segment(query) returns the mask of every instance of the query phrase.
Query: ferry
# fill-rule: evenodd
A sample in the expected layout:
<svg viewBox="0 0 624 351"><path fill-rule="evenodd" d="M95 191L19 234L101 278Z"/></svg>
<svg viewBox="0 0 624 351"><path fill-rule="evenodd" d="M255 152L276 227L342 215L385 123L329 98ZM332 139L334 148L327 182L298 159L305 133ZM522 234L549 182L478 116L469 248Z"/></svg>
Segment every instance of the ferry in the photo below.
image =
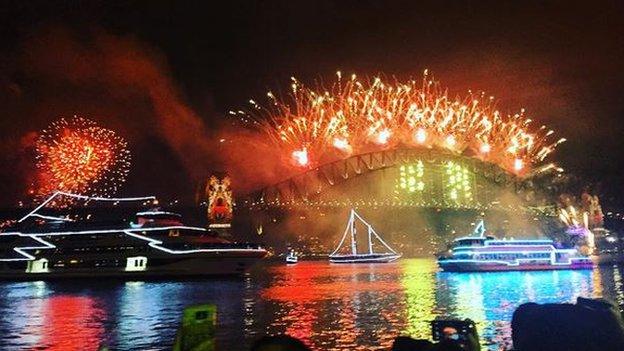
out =
<svg viewBox="0 0 624 351"><path fill-rule="evenodd" d="M154 209L155 197L127 198L100 198L57 192L0 234L0 280L38 280L60 278L90 278L113 277L137 279L144 278L204 276L217 275L241 275L254 263L266 256L267 250L256 244L231 242L204 228L185 225L180 214ZM111 219L120 213L133 213L129 219ZM50 205L56 202L75 206L64 205L59 208ZM138 206L147 208L136 212Z"/></svg>
<svg viewBox="0 0 624 351"><path fill-rule="evenodd" d="M482 220L475 229L475 233L471 236L455 239L453 245L450 256L443 256L438 258L438 265L442 270L450 272L508 271L541 270L584 269L592 269L594 265L590 257L581 255L575 248L557 248L552 240L537 240L533 239L515 240L499 240L489 236L485 236L485 227Z"/></svg>

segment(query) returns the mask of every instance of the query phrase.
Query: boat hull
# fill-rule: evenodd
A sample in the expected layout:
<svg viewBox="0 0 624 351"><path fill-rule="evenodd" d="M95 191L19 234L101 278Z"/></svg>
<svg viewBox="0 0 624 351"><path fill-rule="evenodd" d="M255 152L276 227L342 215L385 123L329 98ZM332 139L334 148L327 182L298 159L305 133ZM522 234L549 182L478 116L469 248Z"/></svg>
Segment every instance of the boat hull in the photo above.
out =
<svg viewBox="0 0 624 351"><path fill-rule="evenodd" d="M93 279L106 278L112 278L133 280L137 279L182 278L192 278L216 276L239 276L243 274L253 265L265 256L266 252L260 252L238 257L233 256L225 257L213 256L178 258L169 262L165 261L156 266L149 266L143 271L127 271L122 267L98 268L73 268L69 267L59 268L53 268L48 272L27 273L25 269L6 269L0 270L0 280L9 281L74 279L79 278L89 278Z"/></svg>
<svg viewBox="0 0 624 351"><path fill-rule="evenodd" d="M561 264L557 265L549 264L521 264L517 265L494 262L452 262L452 260L439 260L438 264L441 269L446 272L485 272L508 271L534 271L557 270L572 270L593 269L594 265L591 261L573 262L569 264Z"/></svg>
<svg viewBox="0 0 624 351"><path fill-rule="evenodd" d="M329 257L330 263L341 263L345 264L360 263L387 263L395 261L402 256L399 254L357 254L355 255L334 255Z"/></svg>

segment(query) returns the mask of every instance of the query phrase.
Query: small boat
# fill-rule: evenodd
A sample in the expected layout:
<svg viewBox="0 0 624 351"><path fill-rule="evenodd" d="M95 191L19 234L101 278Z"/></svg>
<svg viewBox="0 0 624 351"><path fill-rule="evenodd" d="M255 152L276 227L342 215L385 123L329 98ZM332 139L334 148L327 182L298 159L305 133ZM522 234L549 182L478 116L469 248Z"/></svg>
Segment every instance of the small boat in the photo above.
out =
<svg viewBox="0 0 624 351"><path fill-rule="evenodd" d="M295 250L292 250L287 254L286 259L286 263L289 264L294 264L298 263L298 257L294 251Z"/></svg>
<svg viewBox="0 0 624 351"><path fill-rule="evenodd" d="M476 227L474 232L471 236L463 237L454 240L451 254L447 257L438 257L438 264L443 271L454 272L507 271L542 270L582 269L593 269L593 262L589 257L582 255L574 248L557 248L552 240L531 239L513 240L499 240L489 236L485 236L485 226L482 220Z"/></svg>
<svg viewBox="0 0 624 351"><path fill-rule="evenodd" d="M403 256L390 247L375 231L372 226L368 223L352 209L350 213L350 217L346 228L342 238L338 246L329 256L330 263L385 263L392 262ZM368 246L368 252L362 253L357 253L356 226L356 221L360 222L367 228ZM374 252L374 248L373 239L375 239L388 251L384 252ZM343 251L343 245L348 237L350 240L351 248L350 252L344 253L339 252Z"/></svg>

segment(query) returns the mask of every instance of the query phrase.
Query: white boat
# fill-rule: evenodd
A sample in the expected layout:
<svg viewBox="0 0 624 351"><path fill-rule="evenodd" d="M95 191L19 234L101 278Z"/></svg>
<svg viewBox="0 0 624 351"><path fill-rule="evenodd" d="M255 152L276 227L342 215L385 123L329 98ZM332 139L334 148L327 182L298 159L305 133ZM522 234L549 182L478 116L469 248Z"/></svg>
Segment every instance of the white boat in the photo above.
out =
<svg viewBox="0 0 624 351"><path fill-rule="evenodd" d="M286 263L289 264L294 264L298 263L298 257L294 251L295 250L292 250L287 254L286 259Z"/></svg>
<svg viewBox="0 0 624 351"><path fill-rule="evenodd" d="M221 275L242 275L252 265L266 256L268 251L256 244L231 242L204 228L184 225L179 214L152 208L156 197L116 198L100 198L68 193L56 192L45 201L4 231L0 231L0 280L29 280L89 278L115 278L142 279ZM71 206L56 208L49 205L56 201L73 201Z"/></svg>
<svg viewBox="0 0 624 351"><path fill-rule="evenodd" d="M480 221L472 236L462 237L454 240L451 255L438 258L438 264L444 271L451 272L509 271L579 269L593 269L593 263L590 258L581 254L574 248L557 248L552 240L542 239L500 240L485 235L484 221Z"/></svg>
<svg viewBox="0 0 624 351"><path fill-rule="evenodd" d="M352 209L350 213L350 217L346 228L342 238L336 249L329 255L330 262L335 263L385 263L394 261L403 256L390 247L375 231L372 226L368 223ZM368 248L366 253L357 253L356 221L360 222L367 228ZM344 251L343 246L348 237L350 241L350 251L346 253L340 253ZM374 252L374 246L380 246L388 250L384 252ZM382 245L374 245L374 239Z"/></svg>

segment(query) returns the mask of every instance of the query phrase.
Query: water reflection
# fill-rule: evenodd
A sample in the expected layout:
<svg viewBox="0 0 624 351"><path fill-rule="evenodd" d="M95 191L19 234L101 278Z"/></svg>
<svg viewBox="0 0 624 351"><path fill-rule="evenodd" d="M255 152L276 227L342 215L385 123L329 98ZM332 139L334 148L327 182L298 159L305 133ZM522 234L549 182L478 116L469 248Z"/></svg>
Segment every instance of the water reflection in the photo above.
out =
<svg viewBox="0 0 624 351"><path fill-rule="evenodd" d="M619 305L624 307L624 285L622 281L622 266L616 267L618 266L614 266L609 268L611 268L613 272L612 276L613 278L613 292Z"/></svg>
<svg viewBox="0 0 624 351"><path fill-rule="evenodd" d="M97 306L97 302L92 298L81 296L60 295L51 297L43 301L41 313L42 318L41 339L38 344L41 349L57 351L82 350L90 349L99 344L102 339L104 329L102 323L105 312ZM63 328L58 328L58 326L63 326Z"/></svg>
<svg viewBox="0 0 624 351"><path fill-rule="evenodd" d="M9 283L0 284L0 350L44 349L61 350L96 350L99 345L106 345L113 350L170 350L183 308L191 304L214 303L218 309L217 347L224 350L247 350L252 342L261 335L286 333L302 339L315 350L387 350L395 336L404 335L420 338L430 338L429 322L437 316L474 319L477 323L485 349L496 350L500 344L509 343L511 317L516 307L525 302L574 302L577 297L607 297L624 307L624 284L622 267L608 266L589 271L500 272L496 273L439 273L434 260L405 259L393 264L369 265L333 265L326 262L302 262L293 266L275 264L259 267L243 279L219 279L173 282L84 281Z"/></svg>
<svg viewBox="0 0 624 351"><path fill-rule="evenodd" d="M49 293L46 284L42 282L29 282L27 283L16 283L3 286L0 290L0 294L5 298L1 300L2 313L0 313L0 335L10 343L17 347L21 347L29 345L35 345L41 343L42 337L38 329L34 325L40 325L43 321L42 311L45 300L39 299L27 299L32 295L40 297L46 297Z"/></svg>
<svg viewBox="0 0 624 351"><path fill-rule="evenodd" d="M178 284L157 285L141 282L127 282L120 287L118 295L118 315L119 323L115 331L116 346L123 349L130 349L139 345L150 345L159 339L160 334L163 329L168 329L176 325L178 321L174 318L173 309L183 306L176 298L180 289L184 289L184 285Z"/></svg>
<svg viewBox="0 0 624 351"><path fill-rule="evenodd" d="M275 276L273 284L263 291L262 298L279 302L280 308L269 328L276 333L286 333L300 338L312 347L330 350L387 348L396 334L393 325L398 322L403 323L403 318L395 307L402 301L403 288L396 274L402 270L399 264L375 265L334 265L324 262L303 262L295 266L276 266L271 271Z"/></svg>
<svg viewBox="0 0 624 351"><path fill-rule="evenodd" d="M474 319L478 327L484 348L495 350L501 345L511 345L511 320L513 312L520 304L530 301L540 303L569 302L574 303L577 297L608 297L622 303L623 291L619 267L613 268L613 273L605 273L604 269L573 271L464 273L437 272L435 261L413 259L390 265L332 265L322 262L310 262L290 267L280 266L273 269L274 283L264 291L263 298L276 301L282 308L268 328L272 333L285 333L301 338L314 349L383 349L388 347L394 337L401 334L419 338L429 338L431 332L429 322L439 316ZM613 276L610 280L604 278L604 274Z"/></svg>
<svg viewBox="0 0 624 351"><path fill-rule="evenodd" d="M449 289L439 289L438 302L444 304L449 307L447 314L456 318L471 318L476 322L482 337L482 341L485 345L502 344L511 344L511 330L510 324L513 312L520 304L531 301L540 303L563 302L574 302L578 296L591 297L596 297L593 287L592 271L563 271L517 272L468 273L438 273L438 286L445 286Z"/></svg>
<svg viewBox="0 0 624 351"><path fill-rule="evenodd" d="M43 350L85 350L96 348L103 339L104 331L103 322L106 318L106 313L99 304L96 298L69 294L54 294L48 283L42 282L28 282L3 285L0 292L5 298L0 306L2 310L0 320L2 337L8 344L4 349L21 349L33 347Z"/></svg>
<svg viewBox="0 0 624 351"><path fill-rule="evenodd" d="M436 300L435 293L436 280L434 273L436 269L434 261L430 260L412 261L414 260L404 260L402 263L403 274L401 280L405 294L405 305L406 317L405 326L401 334L409 335L415 338L429 338L431 333L429 321L435 319Z"/></svg>

